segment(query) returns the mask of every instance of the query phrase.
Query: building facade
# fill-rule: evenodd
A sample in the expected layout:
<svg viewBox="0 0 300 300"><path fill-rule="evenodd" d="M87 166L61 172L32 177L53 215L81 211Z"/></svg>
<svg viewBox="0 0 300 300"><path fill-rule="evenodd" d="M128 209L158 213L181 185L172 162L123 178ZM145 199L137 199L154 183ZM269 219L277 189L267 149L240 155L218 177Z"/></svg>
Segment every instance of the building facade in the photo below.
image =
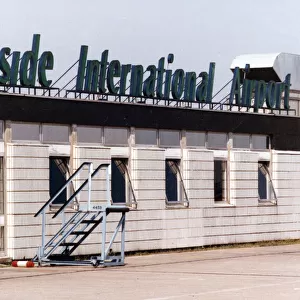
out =
<svg viewBox="0 0 300 300"><path fill-rule="evenodd" d="M115 205L125 205L130 208L126 223L126 251L183 248L222 244L299 238L300 192L300 144L299 83L296 68L289 70L299 58L280 53L266 57L240 57L233 64L234 75L230 96L214 103L212 95L215 63L210 63L208 73L184 72L181 68L173 72L164 66L165 58L159 60L158 67L151 65L144 71L142 66L121 65L116 59L108 63L108 50L102 53L101 62L93 60L87 61L87 46L81 46L75 89L68 90L52 88L45 72L53 68L53 54L46 50L38 60L39 35L34 35L32 50L26 52L20 60L20 52L13 52L10 59L10 48L1 49L0 79L0 256L16 259L34 257L42 241L42 218L34 216L49 198L53 197L60 188L84 162L92 162L94 170L101 164L109 164L109 181L102 171L93 179L91 197L94 205L109 202ZM89 196L87 188L75 197L71 207L62 215L52 219L54 214L86 179L87 169L60 196L56 198L45 215L47 221L46 240L51 238ZM100 252L101 233L98 227L73 254L80 255L95 254ZM108 215L108 233L113 233L117 220L113 215ZM120 238L112 245L112 251L120 251ZM168 65L174 61L174 54L168 54ZM36 72L40 86L35 86ZM149 72L149 77L143 79L145 72Z"/></svg>
<svg viewBox="0 0 300 300"><path fill-rule="evenodd" d="M14 258L33 257L41 241L41 219L33 216L64 181L83 161L93 162L96 167L101 163L110 163L112 202L125 203L132 209L127 215L126 230L126 251L193 247L210 245L299 238L300 190L298 186L300 175L300 144L299 140L300 120L297 116L287 116L227 111L216 111L140 104L55 98L1 93L0 112L2 133L1 150L1 233L2 255ZM95 231L75 253L88 254L99 252L100 231ZM92 197L101 202L104 197L104 179L103 174L96 180ZM51 219L52 211L47 214L49 224L47 233L49 237L59 228L60 219ZM120 165L125 165L128 173L120 171ZM62 195L57 204L59 206L66 196ZM66 172L61 171L60 164L65 166ZM113 231L114 218L110 222ZM113 248L118 250L118 241Z"/></svg>

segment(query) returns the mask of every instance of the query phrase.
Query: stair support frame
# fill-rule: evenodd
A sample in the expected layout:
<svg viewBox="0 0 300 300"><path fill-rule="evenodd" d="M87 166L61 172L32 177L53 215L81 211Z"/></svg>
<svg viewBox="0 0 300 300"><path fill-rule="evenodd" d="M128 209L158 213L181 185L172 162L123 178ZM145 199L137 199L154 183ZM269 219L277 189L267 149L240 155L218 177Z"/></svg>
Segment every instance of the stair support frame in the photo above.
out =
<svg viewBox="0 0 300 300"><path fill-rule="evenodd" d="M32 261L38 261L40 265L84 265L91 264L95 266L101 265L108 266L123 265L125 257L125 217L129 207L112 205L111 201L110 186L110 172L108 164L103 164L98 166L94 172L93 168L93 164L85 161L79 168L69 179L56 195L46 202L40 210L34 216L42 215L42 241L37 254ZM46 228L46 210L71 181L81 170L86 164L88 167L88 177L83 185L81 185L76 192L76 196L83 188L87 183L88 189L88 196L86 208L80 210L80 205L73 215L66 222L65 209L71 202L72 195L63 207L54 215L54 218L61 213L62 226L59 230L47 243L45 242ZM101 256L91 257L91 259L86 261L65 261L49 259L50 256L55 252L58 247L66 247L60 254L69 256L83 241L101 222L102 235L101 252ZM92 178L102 167L106 167L106 205L97 206L91 207L92 189ZM106 249L107 226L107 216L110 212L121 213L121 217L114 231L107 248ZM121 230L121 251L120 255L109 255L110 249L117 235ZM75 231L79 225L82 225L84 220L88 218L93 213L93 217L85 223L88 223L79 231L83 232L87 229L86 233L75 234L71 241L66 242L68 237ZM64 253L69 245L64 245L64 243L74 243L69 253ZM99 215L100 217L90 229L88 228ZM75 241L81 234L84 236L76 242Z"/></svg>

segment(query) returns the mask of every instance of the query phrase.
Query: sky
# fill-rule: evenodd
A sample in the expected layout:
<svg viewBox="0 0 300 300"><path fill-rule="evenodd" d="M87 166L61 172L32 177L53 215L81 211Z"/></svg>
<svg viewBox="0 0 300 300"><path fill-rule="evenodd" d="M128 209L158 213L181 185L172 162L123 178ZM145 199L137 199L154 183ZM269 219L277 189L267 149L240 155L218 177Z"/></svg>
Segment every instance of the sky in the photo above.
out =
<svg viewBox="0 0 300 300"><path fill-rule="evenodd" d="M16 0L5 2L1 10L0 27L0 48L9 46L12 50L24 52L31 49L32 35L36 33L41 34L40 55L44 50L52 51L54 55L54 70L48 72L49 79L56 79L79 58L80 45L89 45L89 52L88 59L100 59L102 51L109 49L109 60L118 59L121 63L140 64L146 66L157 63L160 57L167 57L168 53L173 53L175 57L172 69L180 68L198 73L202 71L208 71L209 62L216 62L215 85L215 92L231 79L232 74L229 68L232 61L237 55L253 53L265 53L284 52L300 54L300 2L296 0L253 0L249 1L233 0L188 0L184 1L174 0L153 0L149 1L139 0L53 0L49 1L35 0Z"/></svg>

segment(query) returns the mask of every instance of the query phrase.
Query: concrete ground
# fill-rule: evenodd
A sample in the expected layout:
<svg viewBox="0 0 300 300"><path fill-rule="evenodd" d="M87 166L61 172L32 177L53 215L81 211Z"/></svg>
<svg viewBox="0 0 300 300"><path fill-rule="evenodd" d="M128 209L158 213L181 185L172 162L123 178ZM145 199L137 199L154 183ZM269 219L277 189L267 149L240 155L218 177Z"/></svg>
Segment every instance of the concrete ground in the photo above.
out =
<svg viewBox="0 0 300 300"><path fill-rule="evenodd" d="M224 300L229 299L300 299L300 245L226 249L193 252L158 254L126 258L126 266L110 268L74 267L11 268L0 268L0 300L37 299L78 299L125 300L129 299L160 300L220 299Z"/></svg>

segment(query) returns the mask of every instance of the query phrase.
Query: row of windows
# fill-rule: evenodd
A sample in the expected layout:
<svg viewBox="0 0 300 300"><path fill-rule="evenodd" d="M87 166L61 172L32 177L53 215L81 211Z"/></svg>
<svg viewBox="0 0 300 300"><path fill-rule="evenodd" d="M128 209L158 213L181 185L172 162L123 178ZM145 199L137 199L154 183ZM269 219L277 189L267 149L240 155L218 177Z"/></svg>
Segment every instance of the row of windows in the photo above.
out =
<svg viewBox="0 0 300 300"><path fill-rule="evenodd" d="M260 150L269 148L270 141L268 136L262 135L234 134L207 132L203 132L185 131L183 137L181 131L175 130L136 129L135 128L134 135L135 145L139 146L180 147L182 138L186 139L185 140L186 147L203 147L217 149L227 149L227 143L231 139L233 148L254 149ZM70 127L66 125L34 124L28 123L16 123L12 122L10 126L12 131L12 142L25 141L38 141L46 143L69 143ZM77 136L77 142L87 144L97 144L121 146L127 146L129 143L129 129L125 128L98 127L76 126ZM3 129L3 123L1 122L0 133Z"/></svg>
<svg viewBox="0 0 300 300"><path fill-rule="evenodd" d="M130 177L127 167L128 163L128 159L121 158L111 160L111 195L113 203L126 203L131 201L132 189ZM165 185L166 203L181 203L188 202L188 199L181 172L180 163L180 159L167 159L165 162ZM67 178L70 174L68 166L69 162L68 158L51 157L49 163L50 177L50 197L53 197L60 188L66 182ZM269 200L276 199L275 191L273 186L269 169L269 163L265 161L258 162L258 196L259 200ZM227 200L227 175L227 162L222 160L214 160L214 200L218 202ZM65 202L67 199L67 192L65 190L53 203L58 204Z"/></svg>
<svg viewBox="0 0 300 300"><path fill-rule="evenodd" d="M180 146L181 133L180 131L164 130L142 129L135 129L135 145L141 145L172 146ZM227 144L229 140L229 134L225 133L205 132L185 131L185 142L187 147L204 147L218 149L227 149ZM270 142L268 137L264 135L235 134L234 134L232 134L232 143L234 148L257 149L268 149Z"/></svg>
<svg viewBox="0 0 300 300"><path fill-rule="evenodd" d="M257 175L258 180L257 185L258 183L258 199L262 201L265 200L276 200L276 195L272 180L271 174L269 168L269 161L260 161L257 168L258 176ZM227 162L222 160L214 160L214 200L218 202L219 201L226 201L228 196L227 195L227 182L228 184L227 175Z"/></svg>

